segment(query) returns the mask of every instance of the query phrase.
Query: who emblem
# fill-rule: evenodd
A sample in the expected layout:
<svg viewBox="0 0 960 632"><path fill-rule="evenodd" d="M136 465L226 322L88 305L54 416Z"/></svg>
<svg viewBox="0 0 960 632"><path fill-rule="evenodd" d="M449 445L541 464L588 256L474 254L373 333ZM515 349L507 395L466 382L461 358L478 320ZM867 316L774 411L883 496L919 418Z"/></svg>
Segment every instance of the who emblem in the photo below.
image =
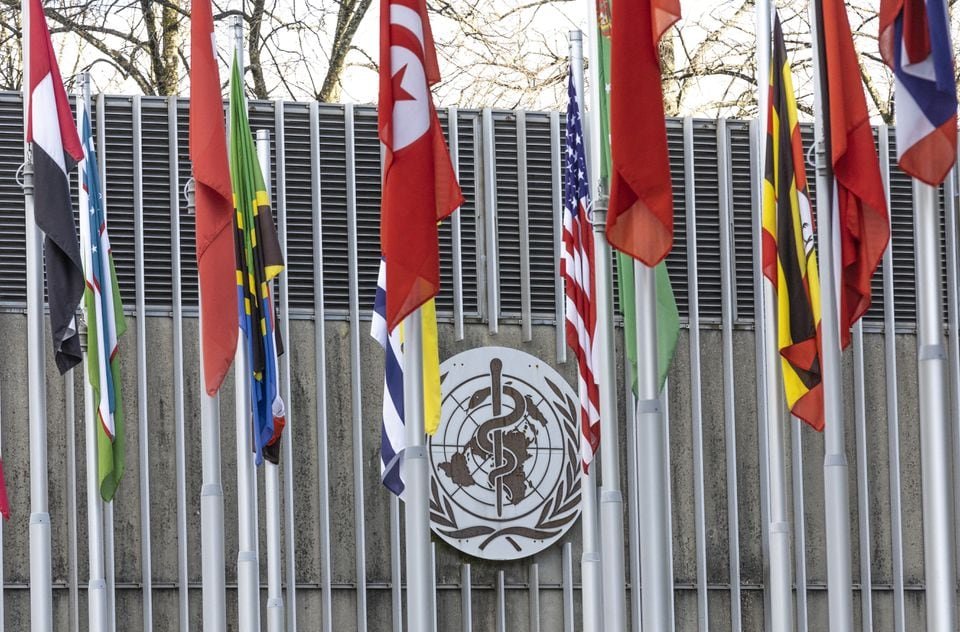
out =
<svg viewBox="0 0 960 632"><path fill-rule="evenodd" d="M577 397L574 391L554 369L536 357L512 348L484 347L463 352L441 364L443 398L440 427L429 443L431 474L430 516L432 529L440 538L467 554L490 560L507 560L528 557L552 545L572 526L579 514L581 493Z"/></svg>

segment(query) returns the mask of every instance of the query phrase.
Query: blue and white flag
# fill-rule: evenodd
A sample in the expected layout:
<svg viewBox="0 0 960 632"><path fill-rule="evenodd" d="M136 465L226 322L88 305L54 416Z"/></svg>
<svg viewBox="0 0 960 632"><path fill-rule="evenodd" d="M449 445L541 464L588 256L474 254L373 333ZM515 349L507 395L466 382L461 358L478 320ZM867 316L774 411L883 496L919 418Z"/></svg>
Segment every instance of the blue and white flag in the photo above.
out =
<svg viewBox="0 0 960 632"><path fill-rule="evenodd" d="M402 342L402 325L395 328L392 333L388 333L386 321L386 263L381 259L376 292L371 330L371 334L383 347L385 354L385 369L381 442L381 480L388 489L402 498L405 489L403 473L403 451L406 446L404 422L404 392Z"/></svg>
<svg viewBox="0 0 960 632"><path fill-rule="evenodd" d="M957 149L957 94L946 0L882 0L880 8L880 51L886 64L893 70L895 77L895 114L898 159L901 169L913 177L930 185L937 186L943 181L955 161Z"/></svg>

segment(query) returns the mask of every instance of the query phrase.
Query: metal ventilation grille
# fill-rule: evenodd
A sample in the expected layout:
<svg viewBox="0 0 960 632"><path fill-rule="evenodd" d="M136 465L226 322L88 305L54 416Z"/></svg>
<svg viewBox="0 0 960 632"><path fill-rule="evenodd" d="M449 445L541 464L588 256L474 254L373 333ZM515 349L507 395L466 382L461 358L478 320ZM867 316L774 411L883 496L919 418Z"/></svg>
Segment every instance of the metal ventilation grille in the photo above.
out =
<svg viewBox="0 0 960 632"><path fill-rule="evenodd" d="M18 94L7 93L0 98L0 193L5 201L0 214L0 268L4 272L0 277L0 304L23 305L26 299L25 224L23 191L16 177L24 158L23 143L23 103Z"/></svg>
<svg viewBox="0 0 960 632"><path fill-rule="evenodd" d="M314 306L313 255L313 194L311 164L310 113L309 104L284 103L284 132L287 236L286 251L286 266L289 285L290 308L312 310Z"/></svg>
<svg viewBox="0 0 960 632"><path fill-rule="evenodd" d="M733 224L733 266L735 290L734 317L735 322L752 322L754 317L754 267L753 227L755 220L754 207L753 170L751 162L751 139L750 124L742 122L728 122L727 127L730 145L731 203L731 213Z"/></svg>
<svg viewBox="0 0 960 632"><path fill-rule="evenodd" d="M715 121L693 121L693 162L696 199L697 278L698 286L699 318L705 322L720 322L722 306L722 283L720 257L719 177L717 142L717 126Z"/></svg>
<svg viewBox="0 0 960 632"><path fill-rule="evenodd" d="M521 266L518 165L517 126L515 114L508 112L495 112L493 116L494 134L494 157L496 172L496 194L498 251L501 317L509 317L520 318L522 309L521 288Z"/></svg>
<svg viewBox="0 0 960 632"><path fill-rule="evenodd" d="M105 151L103 156L98 156L101 161L105 161L105 187L106 207L111 244L120 291L124 304L130 308L135 302L135 244L133 168L132 99L128 97L106 97L104 102L106 126L104 130L97 130L98 135L103 134Z"/></svg>
<svg viewBox="0 0 960 632"><path fill-rule="evenodd" d="M182 305L196 310L198 306L198 282L195 243L195 214L188 211L187 202L183 192L185 186L192 177L192 167L189 150L189 100L182 99L177 101L177 148L180 189L177 193L177 207L180 222L181 280Z"/></svg>
<svg viewBox="0 0 960 632"><path fill-rule="evenodd" d="M555 280L559 272L559 265L554 256L554 222L561 218L554 218L553 161L561 158L553 153L551 134L551 119L549 114L527 113L526 119L527 151L526 155L528 200L531 303L532 317L552 319L556 315L555 290ZM563 191L557 190L557 196L561 196Z"/></svg>
<svg viewBox="0 0 960 632"><path fill-rule="evenodd" d="M689 287L687 269L686 207L684 172L684 146L682 121L678 119L669 119L666 126L673 195L674 215L674 240L673 247L667 258L667 266L680 317L685 319L689 317Z"/></svg>
<svg viewBox="0 0 960 632"><path fill-rule="evenodd" d="M142 98L141 103L142 173L143 201L145 302L153 307L170 307L172 302L171 258L171 223L168 104L165 98ZM111 217L110 231L112 236L113 226Z"/></svg>
<svg viewBox="0 0 960 632"><path fill-rule="evenodd" d="M359 309L362 314L367 315L372 311L375 297L381 254L380 237L381 175L381 148L378 133L378 125L376 109L372 107L356 107L355 112L355 154L356 176L357 228L359 299Z"/></svg>
<svg viewBox="0 0 960 632"><path fill-rule="evenodd" d="M339 105L321 105L319 109L319 129L322 231L323 235L322 253L324 269L324 308L329 312L346 311L348 303L347 227L347 209L344 107Z"/></svg>

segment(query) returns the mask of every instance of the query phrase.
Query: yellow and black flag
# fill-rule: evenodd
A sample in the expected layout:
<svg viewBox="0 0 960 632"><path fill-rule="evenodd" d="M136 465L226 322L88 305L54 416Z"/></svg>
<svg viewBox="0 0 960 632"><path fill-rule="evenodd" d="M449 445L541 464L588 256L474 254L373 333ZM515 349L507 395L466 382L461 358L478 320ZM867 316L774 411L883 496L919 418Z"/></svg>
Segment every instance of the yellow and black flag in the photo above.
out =
<svg viewBox="0 0 960 632"><path fill-rule="evenodd" d="M777 16L774 25L762 218L763 232L762 254L763 272L775 288L777 299L777 330L786 398L792 414L819 431L824 427L823 397L820 352L820 288L814 240L813 216L804 167L804 157L790 70L780 22Z"/></svg>

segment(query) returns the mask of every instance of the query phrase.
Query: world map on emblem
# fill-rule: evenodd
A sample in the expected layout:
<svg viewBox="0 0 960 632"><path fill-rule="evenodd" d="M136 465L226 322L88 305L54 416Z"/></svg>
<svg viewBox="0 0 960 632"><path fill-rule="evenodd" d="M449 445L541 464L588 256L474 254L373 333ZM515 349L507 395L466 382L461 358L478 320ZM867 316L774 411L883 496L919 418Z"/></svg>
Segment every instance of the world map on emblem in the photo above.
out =
<svg viewBox="0 0 960 632"><path fill-rule="evenodd" d="M454 547L473 556L494 560L516 559L533 555L557 541L575 521L580 511L580 473L577 424L578 406L575 392L553 368L526 352L500 347L485 347L461 353L441 364L443 398L440 427L429 443L431 474L430 515L433 532Z"/></svg>

